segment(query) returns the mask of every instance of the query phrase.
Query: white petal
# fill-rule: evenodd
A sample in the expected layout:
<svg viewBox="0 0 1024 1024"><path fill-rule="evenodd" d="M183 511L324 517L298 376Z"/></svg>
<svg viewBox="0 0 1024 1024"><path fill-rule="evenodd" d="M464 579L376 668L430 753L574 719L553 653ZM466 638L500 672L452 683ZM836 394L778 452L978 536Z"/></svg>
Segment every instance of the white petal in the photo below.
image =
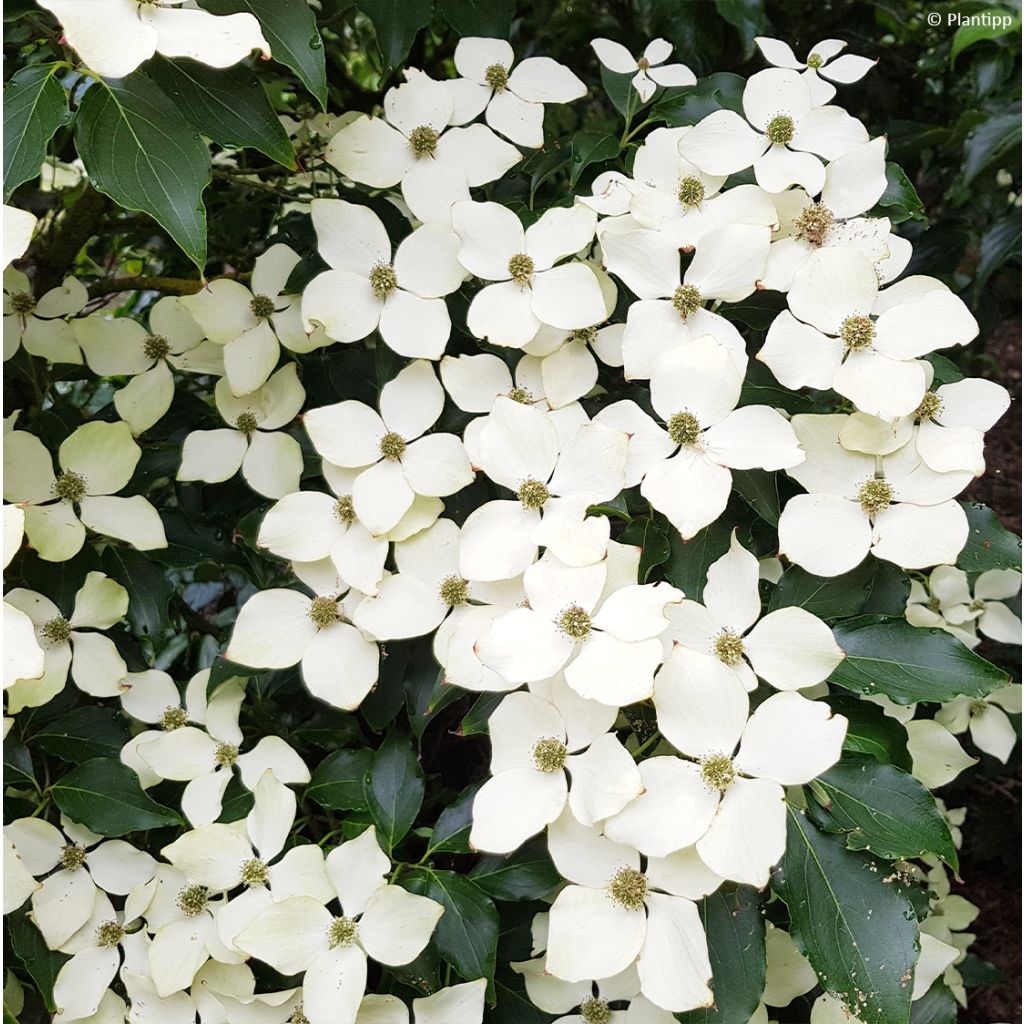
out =
<svg viewBox="0 0 1024 1024"><path fill-rule="evenodd" d="M510 681L523 682L548 678L556 673L571 655L574 643L559 631L554 624L530 609L515 609L496 619L477 643L477 652L482 662Z"/></svg>
<svg viewBox="0 0 1024 1024"><path fill-rule="evenodd" d="M222 482L229 479L238 472L248 447L245 435L234 429L219 429L210 431L194 431L186 436L182 450L182 461L177 474L179 480L200 480L213 483Z"/></svg>
<svg viewBox="0 0 1024 1024"><path fill-rule="evenodd" d="M424 298L398 289L387 298L380 316L380 335L391 349L400 355L420 359L439 359L444 352L451 330L451 322L446 303L440 298Z"/></svg>
<svg viewBox="0 0 1024 1024"><path fill-rule="evenodd" d="M408 446L401 458L401 466L409 485L416 494L437 497L451 495L473 482L474 474L467 452L462 442L453 434L436 433L418 439Z"/></svg>
<svg viewBox="0 0 1024 1024"><path fill-rule="evenodd" d="M60 870L44 880L41 887L34 892L31 903L33 919L50 949L59 949L90 919L98 890L87 872Z"/></svg>
<svg viewBox="0 0 1024 1024"><path fill-rule="evenodd" d="M649 858L646 871L649 886L686 899L696 900L717 890L723 880L708 868L700 858L695 847L689 847L662 858Z"/></svg>
<svg viewBox="0 0 1024 1024"><path fill-rule="evenodd" d="M114 979L120 962L120 954L116 948L96 947L79 952L62 966L55 980L53 991L53 1000L59 1011L56 1021L73 1021L92 1017L98 1008L108 987Z"/></svg>
<svg viewBox="0 0 1024 1024"><path fill-rule="evenodd" d="M304 425L316 450L334 465L353 468L373 465L380 458L379 441L388 430L377 412L361 402L345 401L337 404L310 409L304 416Z"/></svg>
<svg viewBox="0 0 1024 1024"><path fill-rule="evenodd" d="M662 644L656 639L634 642L621 641L606 633L594 633L588 639L577 657L566 669L566 681L580 696L609 705L622 706L649 698L653 694L654 673L663 656Z"/></svg>
<svg viewBox="0 0 1024 1024"><path fill-rule="evenodd" d="M714 175L728 175L751 166L766 148L767 140L750 126L739 114L729 110L718 110L702 119L686 136L680 145L680 154L705 172Z"/></svg>
<svg viewBox="0 0 1024 1024"><path fill-rule="evenodd" d="M357 837L342 844L331 851L326 860L326 869L328 877L335 888L344 913L355 918L364 912L373 894L385 884L385 878L390 869L390 862L380 847L375 828L371 826L360 833Z"/></svg>
<svg viewBox="0 0 1024 1024"><path fill-rule="evenodd" d="M637 965L643 994L660 1008L672 1011L686 1010L713 1005L713 997L710 986L711 970L704 930L696 905L680 897L651 893L647 898L648 915L647 934Z"/></svg>
<svg viewBox="0 0 1024 1024"><path fill-rule="evenodd" d="M731 489L731 473L699 452L684 449L676 456L651 468L648 472L641 486L641 492L680 532L686 541L718 517L725 508Z"/></svg>
<svg viewBox="0 0 1024 1024"><path fill-rule="evenodd" d="M907 748L911 755L913 763L913 774L922 784L931 789L939 788L950 782L964 770L977 762L975 758L968 756L958 742L943 725L933 720L915 720L905 723L908 736Z"/></svg>
<svg viewBox="0 0 1024 1024"><path fill-rule="evenodd" d="M518 501L492 501L480 506L465 520L460 539L460 574L467 579L487 581L511 579L521 574L537 557L537 545L531 536L539 518L536 512L524 509Z"/></svg>
<svg viewBox="0 0 1024 1024"><path fill-rule="evenodd" d="M355 626L339 622L319 631L313 639L302 660L303 678L307 688L315 697L343 710L355 710L378 680L380 654L377 644L367 639ZM344 666L344 671L339 671L339 666Z"/></svg>
<svg viewBox="0 0 1024 1024"><path fill-rule="evenodd" d="M456 128L446 131L439 141L436 153L437 160L448 169L447 173L451 176L453 168L457 168L465 173L468 186L477 187L497 180L523 158L516 148L501 140L490 128L480 124L474 124L464 128Z"/></svg>
<svg viewBox="0 0 1024 1024"><path fill-rule="evenodd" d="M605 886L621 867L640 868L640 856L635 847L614 842L602 834L599 828L582 825L567 807L559 818L548 827L548 848L554 864L562 876L570 881L586 887L599 889Z"/></svg>
<svg viewBox="0 0 1024 1024"><path fill-rule="evenodd" d="M355 625L378 640L404 639L424 635L434 630L449 611L449 607L440 600L436 589L409 574L396 573L381 580L377 594L360 602L352 618Z"/></svg>
<svg viewBox="0 0 1024 1024"><path fill-rule="evenodd" d="M461 1024L480 1024L483 1018L485 996L487 985L486 978L444 988L427 997L412 1000L416 1024L454 1024L457 1020Z"/></svg>
<svg viewBox="0 0 1024 1024"><path fill-rule="evenodd" d="M959 504L953 501L945 501L940 504L925 507L908 504L894 505L880 513L875 520L875 541L872 550L876 557L891 561L905 568L923 568L934 565L954 563L967 541L969 532L965 513Z"/></svg>
<svg viewBox="0 0 1024 1024"><path fill-rule="evenodd" d="M722 465L735 469L758 468L768 470L790 468L804 461L805 455L788 420L776 410L767 406L745 406L732 412L721 422L714 424L703 434L703 443L709 458Z"/></svg>
<svg viewBox="0 0 1024 1024"><path fill-rule="evenodd" d="M360 1003L365 992L367 971L366 956L358 946L353 945L320 952L307 967L303 982L303 1011L312 1024L354 1024Z"/></svg>
<svg viewBox="0 0 1024 1024"><path fill-rule="evenodd" d="M474 798L473 809L473 824L469 841L472 848L493 853L510 853L557 818L565 806L567 791L565 773L560 770L549 773L538 771L530 767L502 771L487 781Z"/></svg>
<svg viewBox="0 0 1024 1024"><path fill-rule="evenodd" d="M569 756L566 766L572 781L569 799L572 810L576 817L585 824L590 824L616 814L643 791L641 775L632 757L613 734L606 734L595 739L588 750L581 754Z"/></svg>
<svg viewBox="0 0 1024 1024"><path fill-rule="evenodd" d="M805 494L792 497L783 510L779 523L779 552L814 575L837 576L852 569L863 560L871 546L872 534L870 521L857 503L834 494Z"/></svg>
<svg viewBox="0 0 1024 1024"><path fill-rule="evenodd" d="M779 609L764 617L744 639L744 649L758 675L779 690L796 690L824 681L842 661L844 653L834 640L831 629L821 620L804 609L795 607Z"/></svg>
<svg viewBox="0 0 1024 1024"><path fill-rule="evenodd" d="M262 668L283 668L296 664L302 657L317 631L309 616L310 598L295 591L279 589L255 593L241 608L225 656L240 664Z"/></svg>
<svg viewBox="0 0 1024 1024"><path fill-rule="evenodd" d="M396 885L385 885L374 892L359 923L359 940L369 955L379 962L391 966L403 965L415 959L427 944L444 910L441 904L431 899L411 893Z"/></svg>
<svg viewBox="0 0 1024 1024"><path fill-rule="evenodd" d="M463 266L474 275L485 280L497 281L508 280L510 276L508 265L512 255L525 252L525 232L519 220L512 211L497 203L479 203L468 201L457 203L452 209L452 226L462 243L458 257Z"/></svg>
<svg viewBox="0 0 1024 1024"><path fill-rule="evenodd" d="M467 316L467 325L471 333L476 337L502 347L521 348L533 338L542 324L534 312L531 288L523 288L511 281L505 281L500 283L489 285L477 292L472 301Z"/></svg>
<svg viewBox="0 0 1024 1024"><path fill-rule="evenodd" d="M388 121L408 137L419 126L431 127L435 132L441 132L447 125L452 112L452 106L450 96L442 83L434 80L424 73L411 70L407 73L405 82L388 90L384 99L384 109Z"/></svg>
<svg viewBox="0 0 1024 1024"><path fill-rule="evenodd" d="M549 270L560 258L572 255L588 247L593 239L596 226L596 214L584 205L565 208L554 207L546 212L525 231L525 252L533 259L535 271ZM552 321L544 321L556 326L562 326Z"/></svg>
<svg viewBox="0 0 1024 1024"><path fill-rule="evenodd" d="M533 280L531 299L533 313L540 322L564 329L575 329L588 327L603 320L606 315L604 299L596 273L584 262L571 262L536 274Z"/></svg>
<svg viewBox="0 0 1024 1024"><path fill-rule="evenodd" d="M596 54L601 64L617 74L631 74L637 70L637 61L622 44L605 38L594 38L590 44Z"/></svg>
<svg viewBox="0 0 1024 1024"><path fill-rule="evenodd" d="M415 157L407 138L380 118L360 117L344 127L333 136L324 153L326 161L353 180L378 188L388 188L398 183L414 163ZM342 253L344 246L332 246L327 261L333 265L334 258Z"/></svg>
<svg viewBox="0 0 1024 1024"><path fill-rule="evenodd" d="M308 284L303 294L302 305L303 322L308 332L321 326L329 338L346 343L360 340L377 328L383 311L383 302L373 291L368 278L345 270L331 270L320 274Z"/></svg>
<svg viewBox="0 0 1024 1024"><path fill-rule="evenodd" d="M235 943L241 949L285 974L295 974L310 968L327 945L327 932L332 916L328 910L315 900L305 895L274 903L261 913L253 923L236 936Z"/></svg>

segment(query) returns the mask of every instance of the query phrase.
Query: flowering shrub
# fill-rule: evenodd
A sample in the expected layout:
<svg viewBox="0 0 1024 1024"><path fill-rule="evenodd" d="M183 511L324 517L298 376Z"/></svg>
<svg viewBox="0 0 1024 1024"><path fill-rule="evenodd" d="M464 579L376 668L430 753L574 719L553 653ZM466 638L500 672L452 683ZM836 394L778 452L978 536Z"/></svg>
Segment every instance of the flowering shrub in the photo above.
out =
<svg viewBox="0 0 1024 1024"><path fill-rule="evenodd" d="M970 306L940 278L919 272L902 225L922 216L912 185L842 98L876 63L828 39L799 59L784 41L762 36L751 76L697 75L662 37L635 51L601 36L574 70L508 37L510 4L370 3L320 19L300 0L45 0L15 17L20 62L6 89L5 264L4 610L6 1017L28 1021L379 1024L766 1022L771 1019L888 1024L951 1020L968 999L972 905L952 890L965 815L932 794L986 755L1005 763L1016 746L1021 689L996 662L1019 640L1020 544L985 507L957 499L985 469L984 436L1010 405L1002 386L961 372L950 357L980 334ZM380 91L340 111L324 69L371 59L360 42L373 26ZM440 78L422 72L409 51L433 15L459 36ZM217 209L219 259L208 260L204 190L213 177L229 188ZM571 105L590 105L593 125L571 132Z"/></svg>

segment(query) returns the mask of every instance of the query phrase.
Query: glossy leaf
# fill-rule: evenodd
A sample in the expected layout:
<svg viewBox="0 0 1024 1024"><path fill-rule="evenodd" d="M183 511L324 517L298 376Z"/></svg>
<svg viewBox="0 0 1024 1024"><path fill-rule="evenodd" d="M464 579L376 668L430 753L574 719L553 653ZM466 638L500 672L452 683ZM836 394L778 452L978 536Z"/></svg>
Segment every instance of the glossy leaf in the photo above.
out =
<svg viewBox="0 0 1024 1024"><path fill-rule="evenodd" d="M94 705L76 708L48 722L31 736L31 742L45 752L70 763L81 763L98 757L119 759L122 747L130 740L128 726L122 715L113 708Z"/></svg>
<svg viewBox="0 0 1024 1024"><path fill-rule="evenodd" d="M545 842L539 840L528 843L513 853L505 856L489 855L482 857L472 870L469 875L477 885L495 899L507 901L517 901L539 899L549 896L562 880L548 855Z"/></svg>
<svg viewBox="0 0 1024 1024"><path fill-rule="evenodd" d="M306 796L321 806L333 810L363 810L369 808L365 788L365 780L373 765L374 753L369 747L351 750L338 750L323 760L315 769L306 790Z"/></svg>
<svg viewBox="0 0 1024 1024"><path fill-rule="evenodd" d="M25 66L15 73L4 88L3 99L4 170L3 174L5 202L19 185L38 176L46 155L48 143L58 129L69 121L68 96L56 76L61 64Z"/></svg>
<svg viewBox="0 0 1024 1024"><path fill-rule="evenodd" d="M358 0L359 8L372 20L380 53L387 72L396 67L404 61L418 32L428 24L433 12L433 0Z"/></svg>
<svg viewBox="0 0 1024 1024"><path fill-rule="evenodd" d="M422 803L425 790L424 777L411 743L399 731L393 730L375 754L365 780L365 792L366 802L377 828L377 833L386 851L390 852L409 831Z"/></svg>
<svg viewBox="0 0 1024 1024"><path fill-rule="evenodd" d="M968 572L980 572L992 569L1015 569L1019 571L1021 567L1021 539L1003 527L993 511L983 504L971 502L960 502L969 522L969 534L967 543L957 560L957 565Z"/></svg>

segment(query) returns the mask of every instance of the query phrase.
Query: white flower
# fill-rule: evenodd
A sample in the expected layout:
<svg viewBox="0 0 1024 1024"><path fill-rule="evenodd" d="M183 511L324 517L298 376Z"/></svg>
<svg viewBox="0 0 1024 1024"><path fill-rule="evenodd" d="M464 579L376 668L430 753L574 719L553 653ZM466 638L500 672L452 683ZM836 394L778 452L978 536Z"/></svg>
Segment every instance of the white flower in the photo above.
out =
<svg viewBox="0 0 1024 1024"><path fill-rule="evenodd" d="M76 159L69 163L63 161L54 156L48 156L41 165L39 187L41 192L50 192L74 189L88 176L81 159Z"/></svg>
<svg viewBox="0 0 1024 1024"><path fill-rule="evenodd" d="M321 326L329 337L345 343L356 341L378 329L387 346L399 354L413 358L439 359L445 350L452 324L443 297L458 289L465 275L456 258L458 239L449 228L438 224L424 224L401 241L394 254L384 225L371 209L341 200L317 199L310 205L320 253L332 269L317 276L304 290L301 313L308 330Z"/></svg>
<svg viewBox="0 0 1024 1024"><path fill-rule="evenodd" d="M229 660L255 668L285 668L300 663L304 682L312 695L335 707L351 710L357 708L378 679L379 651L377 645L351 623L353 608L359 599L331 587L311 598L298 591L282 589L260 591L248 599L239 612L225 655Z"/></svg>
<svg viewBox="0 0 1024 1024"><path fill-rule="evenodd" d="M660 38L654 40L647 45L640 58L635 59L623 45L608 39L598 38L590 42L601 64L616 74L633 74L632 85L644 103L651 99L658 87L683 87L695 85L697 80L692 71L683 64L664 64L671 54L672 46L668 41Z"/></svg>
<svg viewBox="0 0 1024 1024"><path fill-rule="evenodd" d="M540 409L503 397L498 399L479 435L479 466L494 482L514 492L516 499L489 501L473 511L464 524L460 548L461 575L474 580L512 579L536 560L538 545L544 546L565 563L576 567L597 562L606 552L611 528L606 516L586 517L586 510L592 504L615 497L623 485L628 439L623 431L597 423L585 423L562 442L551 416Z"/></svg>
<svg viewBox="0 0 1024 1024"><path fill-rule="evenodd" d="M328 162L354 181L383 189L401 183L402 195L415 218L425 223L449 224L453 202L470 199L469 188L481 186L500 178L523 157L516 148L497 137L487 126L475 125L465 128L447 128L455 122L453 99L446 83L434 81L420 70L406 69L406 83L388 90L384 98L384 119L359 116L336 133L324 153Z"/></svg>
<svg viewBox="0 0 1024 1024"><path fill-rule="evenodd" d="M3 204L3 266L5 270L13 260L20 258L27 250L32 238L37 221L36 217L28 211Z"/></svg>
<svg viewBox="0 0 1024 1024"><path fill-rule="evenodd" d="M762 618L758 586L759 572L758 560L740 544L734 530L730 550L709 567L702 605L689 599L667 610L670 625L662 639L715 657L734 673L746 690L754 691L759 676L778 690L798 690L824 681L843 660L844 654L826 623L803 608L791 607L777 609Z"/></svg>
<svg viewBox="0 0 1024 1024"><path fill-rule="evenodd" d="M308 337L300 314L300 296L283 293L288 277L301 258L285 244L275 244L256 259L249 288L237 281L228 279L213 280L197 293L183 297L179 300L203 330L210 341L223 347L224 373L234 396L248 395L265 383L278 364L281 344L294 352L308 352L326 343L326 338L319 332Z"/></svg>
<svg viewBox="0 0 1024 1024"><path fill-rule="evenodd" d="M37 637L34 624L29 616L22 610L4 600L3 605L3 689L8 689L20 680L38 680L45 672L45 655Z"/></svg>
<svg viewBox="0 0 1024 1024"><path fill-rule="evenodd" d="M123 78L158 52L167 57L186 57L217 68L231 67L257 49L269 57L271 48L262 34L259 23L252 14L244 13L216 16L200 9L179 7L183 0L41 0L40 6L51 12L60 22L69 45L76 50L89 71L108 78Z"/></svg>
<svg viewBox="0 0 1024 1024"><path fill-rule="evenodd" d="M706 937L694 899L717 887L717 880L707 890L698 884L710 873L678 866L667 860L649 860L645 871L641 871L641 858L635 847L611 841L592 828L568 823L565 814L549 835L550 852L560 873L571 882L557 896L550 912L545 970L555 977L572 982L611 977L636 965L642 994L657 1007L674 1012L713 1004Z"/></svg>
<svg viewBox="0 0 1024 1024"><path fill-rule="evenodd" d="M37 436L18 430L4 435L4 499L24 507L27 540L43 560L63 562L75 556L84 544L86 527L100 534L125 541L140 551L167 547L167 543L160 517L150 502L142 496L122 497L113 496L128 484L142 455L127 423L94 421L77 428L58 449L59 477L54 474L51 456Z"/></svg>
<svg viewBox="0 0 1024 1024"><path fill-rule="evenodd" d="M567 103L586 95L586 85L566 67L547 57L533 57L523 60L512 70L514 55L511 45L506 40L466 36L457 43L454 59L456 69L462 77L445 83L453 100L452 124L465 124L484 111L487 124L517 145L538 149L544 145L543 124L545 103Z"/></svg>
<svg viewBox="0 0 1024 1024"><path fill-rule="evenodd" d="M928 380L920 357L939 348L965 344L977 336L979 326L961 299L935 278L910 277L880 292L876 272L862 253L854 248L825 248L811 255L795 274L788 298L790 310L779 314L771 326L758 356L786 388L831 388L852 401L863 412L889 420L915 412L925 395Z"/></svg>
<svg viewBox="0 0 1024 1024"><path fill-rule="evenodd" d="M670 763L654 777L645 778L646 793L604 826L606 835L621 842L626 837L643 851L665 856L665 813L670 806L680 823L674 842L694 843L703 862L720 877L761 888L769 881L769 871L784 852L786 829L785 786L807 784L839 759L848 721L821 702L811 701L792 691L773 694L749 714L749 698L740 681L716 658L679 646L670 653L656 679L654 698L659 728L672 745L697 763L671 758L649 758L641 767L661 760Z"/></svg>
<svg viewBox="0 0 1024 1024"><path fill-rule="evenodd" d="M908 735L907 749L912 759L912 774L927 788L936 789L946 785L955 779L961 772L977 763L978 759L968 755L946 727L933 719L919 719L906 722L905 727Z"/></svg>
<svg viewBox="0 0 1024 1024"><path fill-rule="evenodd" d="M665 426L661 426L629 399L603 408L595 420L630 434L625 486L641 485L641 493L688 539L723 513L732 489L732 469L780 469L798 465L805 459L790 424L775 410L765 406L736 407L743 380L728 349L708 335L667 351L652 368L651 402Z"/></svg>
<svg viewBox="0 0 1024 1024"><path fill-rule="evenodd" d="M338 916L311 896L297 896L273 903L236 937L238 947L286 975L304 972L302 1012L312 1024L354 1024L365 989L368 956L389 967L410 963L424 949L444 909L439 903L383 881L392 864L379 847L372 825L360 836L333 849L327 858L326 871L342 911Z"/></svg>
<svg viewBox="0 0 1024 1024"><path fill-rule="evenodd" d="M526 230L514 212L498 203L463 201L452 207L452 225L461 242L457 259L469 272L486 281L499 282L482 288L473 298L467 316L467 326L474 336L504 347L522 348L536 335L542 324L569 330L584 328L603 321L608 316L598 277L586 263L573 261L556 266L557 261L590 247L596 226L596 213L583 206L550 209Z"/></svg>
<svg viewBox="0 0 1024 1024"><path fill-rule="evenodd" d="M491 777L474 797L472 828L469 841L473 848L496 853L509 853L560 816L567 803L576 818L588 826L621 810L642 791L641 775L633 759L615 735L607 731L614 723L615 709L590 701L580 701L563 683L557 690L552 687L553 702L529 692L510 693L491 715L487 723L491 744ZM559 703L558 695L570 695Z"/></svg>
<svg viewBox="0 0 1024 1024"><path fill-rule="evenodd" d="M245 480L253 490L267 497L280 498L297 490L303 466L301 448L296 440L281 430L300 413L306 396L296 372L296 364L288 363L254 391L240 398L234 397L226 377L219 380L213 393L219 414L230 427L192 432L185 437L177 480L188 481L223 482L234 476L240 469Z"/></svg>
<svg viewBox="0 0 1024 1024"><path fill-rule="evenodd" d="M666 605L682 601L682 592L665 583L641 585L619 577L609 559L579 569L566 566L548 553L524 573L524 586L529 605L498 616L477 644L481 661L510 681L531 682L550 678L564 668L566 681L580 696L612 706L622 706L649 698L653 690L653 675L663 656L659 635L667 628Z"/></svg>
<svg viewBox="0 0 1024 1024"><path fill-rule="evenodd" d="M640 300L629 307L622 349L625 379L650 379L656 360L665 352L681 347L693 339L709 334L727 347L741 376L745 371L747 360L745 342L731 322L704 307L710 301L738 302L752 293L764 268L772 233L768 227L733 225L706 231L685 274L681 278L678 248L669 237L647 229L602 233L601 244L607 269L618 276Z"/></svg>
<svg viewBox="0 0 1024 1024"><path fill-rule="evenodd" d="M445 355L438 366L442 384L457 407L465 412L486 414L491 412L497 398L504 397L526 404L539 406L543 409L550 408L544 389L540 360L529 356L522 356L515 365L514 375L502 358L489 352L455 356ZM487 421L483 416L470 421L466 434L473 430L481 429Z"/></svg>
<svg viewBox="0 0 1024 1024"><path fill-rule="evenodd" d="M779 521L780 553L815 575L834 576L850 571L871 551L877 557L909 569L954 563L968 538L968 523L962 508L951 499L970 483L971 473L935 473L926 467L910 444L889 455L877 457L846 451L839 443L839 436L849 417L841 415L797 415L790 421L806 454L806 461L786 472L811 492L790 498Z"/></svg>
<svg viewBox="0 0 1024 1024"><path fill-rule="evenodd" d="M110 318L97 314L74 321L74 334L89 367L98 377L130 376L131 380L114 394L114 405L121 419L127 422L136 436L143 433L156 423L169 409L174 397L174 370L221 376L224 372L224 353L222 347L204 339L204 334L177 297L168 296L159 300L149 311L149 329L128 317Z"/></svg>
<svg viewBox="0 0 1024 1024"><path fill-rule="evenodd" d="M869 141L864 125L837 106L823 106L816 101L806 80L794 71L773 68L756 73L747 82L743 95L744 118L730 110L715 111L700 121L683 140L680 147L683 156L709 174L733 174L753 165L755 180L769 193L783 192L791 185L800 185L812 196L817 196L825 183L825 169L820 158L832 160L842 156L855 146Z"/></svg>
<svg viewBox="0 0 1024 1024"><path fill-rule="evenodd" d="M482 1024L487 979L482 978L471 982L442 988L427 997L413 999L413 1024ZM354 1024L409 1024L409 1011L400 998L394 995L368 994L363 998Z"/></svg>
<svg viewBox="0 0 1024 1024"><path fill-rule="evenodd" d="M975 746L1006 764L1017 743L1017 733L1007 714L1021 715L1021 688L1019 684L1012 684L991 693L984 699L973 699L963 696L945 704L936 712L935 720L946 727L955 736L968 731ZM1016 643L1020 644L1020 628L1018 623Z"/></svg>
<svg viewBox="0 0 1024 1024"><path fill-rule="evenodd" d="M822 77L844 85L858 81L877 64L877 60L846 54L837 56L848 45L845 41L834 39L821 40L811 48L805 61L801 61L796 57L788 43L769 37L755 37L754 41L768 62L776 67L800 71L816 104L827 104L837 93L830 81L824 81Z"/></svg>
<svg viewBox="0 0 1024 1024"><path fill-rule="evenodd" d="M46 359L50 363L81 364L82 358L73 329L67 318L80 312L88 300L88 292L77 279L68 276L59 287L49 290L36 302L29 280L21 271L9 266L3 273L3 303L4 361L12 358L21 346L30 354Z"/></svg>
<svg viewBox="0 0 1024 1024"><path fill-rule="evenodd" d="M33 625L36 639L44 653L44 672L36 678L18 680L7 692L9 711L41 706L63 690L69 673L78 688L94 697L112 697L121 694L127 668L113 642L95 630L106 630L120 621L128 610L129 596L124 587L99 572L90 572L75 596L73 611L66 619L57 605L41 594L20 588L6 593L4 600L27 616Z"/></svg>

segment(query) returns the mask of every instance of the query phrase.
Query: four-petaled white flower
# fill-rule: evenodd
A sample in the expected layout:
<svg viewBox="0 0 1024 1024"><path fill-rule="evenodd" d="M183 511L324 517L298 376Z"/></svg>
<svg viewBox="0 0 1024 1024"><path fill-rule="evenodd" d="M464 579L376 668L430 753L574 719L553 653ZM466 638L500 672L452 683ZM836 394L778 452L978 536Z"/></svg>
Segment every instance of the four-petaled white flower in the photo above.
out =
<svg viewBox="0 0 1024 1024"><path fill-rule="evenodd" d="M800 71L816 104L826 104L837 94L833 83L848 84L858 81L877 64L877 60L840 53L848 45L845 41L834 39L825 39L812 46L805 61L798 60L788 42L768 37L755 37L754 41L768 62L776 67Z"/></svg>
<svg viewBox="0 0 1024 1024"><path fill-rule="evenodd" d="M75 338L75 331L66 318L80 312L88 300L88 294L82 283L75 278L69 277L59 287L49 290L37 302L27 275L9 266L3 273L3 360L9 360L22 347L31 355L43 358L52 363L81 364L82 356ZM10 208L5 207L4 218L6 222Z"/></svg>
<svg viewBox="0 0 1024 1024"><path fill-rule="evenodd" d="M672 52L672 46L667 40L659 38L652 41L646 46L640 58L636 58L620 43L604 38L595 38L590 43L602 65L617 74L633 74L631 84L645 104L650 99L659 87L683 87L695 85L697 80L692 71L684 64L665 64Z"/></svg>

